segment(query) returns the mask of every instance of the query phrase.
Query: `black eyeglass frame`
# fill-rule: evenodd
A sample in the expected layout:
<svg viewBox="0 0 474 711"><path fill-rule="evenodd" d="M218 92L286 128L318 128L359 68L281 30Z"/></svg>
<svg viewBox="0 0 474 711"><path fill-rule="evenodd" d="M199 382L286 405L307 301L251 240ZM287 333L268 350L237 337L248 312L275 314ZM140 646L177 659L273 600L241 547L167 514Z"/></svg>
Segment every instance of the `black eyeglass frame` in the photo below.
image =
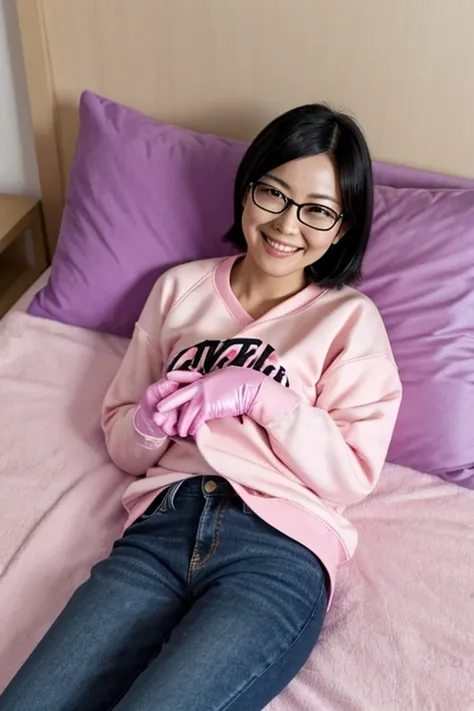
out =
<svg viewBox="0 0 474 711"><path fill-rule="evenodd" d="M302 224L311 229L324 232L332 230L336 225L344 216L343 212L339 214L334 210L328 206L317 203L305 203L299 204L289 197L278 188L263 181L259 180L249 184L253 203L258 207L271 214L283 214L290 206L294 205L297 209L297 218ZM310 225L301 219L300 215L303 208L308 207L313 207L315 206L319 206L334 214L334 222L329 228L320 228ZM271 210L260 205L255 198L255 192L259 185L263 185L268 188L280 192L285 201L284 207L280 210Z"/></svg>

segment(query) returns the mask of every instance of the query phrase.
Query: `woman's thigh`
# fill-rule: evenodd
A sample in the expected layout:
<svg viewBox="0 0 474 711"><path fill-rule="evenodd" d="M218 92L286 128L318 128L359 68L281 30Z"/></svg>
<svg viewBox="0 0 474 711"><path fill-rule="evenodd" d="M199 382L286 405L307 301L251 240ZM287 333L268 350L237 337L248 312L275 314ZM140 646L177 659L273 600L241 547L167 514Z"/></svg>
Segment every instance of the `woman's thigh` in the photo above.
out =
<svg viewBox="0 0 474 711"><path fill-rule="evenodd" d="M235 503L213 511L212 504L202 513L196 545L199 552L191 580L194 601L190 610L174 630L159 656L149 665L116 707L117 711L254 711L262 709L289 683L306 661L317 640L324 620L327 602L327 577L325 569L313 553L243 510L241 504Z"/></svg>
<svg viewBox="0 0 474 711"><path fill-rule="evenodd" d="M56 621L0 698L0 711L108 711L123 695L154 656L188 608L186 579L193 536L192 523L196 524L198 514L191 500L186 511L167 511L162 498L156 502L161 509L134 524L116 544L110 556L93 568L90 579L78 589Z"/></svg>

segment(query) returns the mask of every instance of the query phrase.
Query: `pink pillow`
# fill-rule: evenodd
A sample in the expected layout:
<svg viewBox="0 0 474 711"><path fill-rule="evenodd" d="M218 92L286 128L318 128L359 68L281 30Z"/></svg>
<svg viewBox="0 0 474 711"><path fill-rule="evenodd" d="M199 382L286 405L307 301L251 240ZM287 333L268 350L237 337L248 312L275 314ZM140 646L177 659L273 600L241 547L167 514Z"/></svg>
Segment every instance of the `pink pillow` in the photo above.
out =
<svg viewBox="0 0 474 711"><path fill-rule="evenodd" d="M89 92L83 93L80 109L81 125L59 240L48 285L38 294L29 310L32 314L128 337L156 278L174 263L231 253L231 247L221 239L232 222L233 179L247 144L164 124ZM474 489L474 437L471 430L474 412L474 189L442 190L437 185L470 184L462 180L374 163L376 183L435 186L429 189L377 186L373 234L365 264L365 279L360 288L374 299L384 316L404 384L404 399L389 455L393 462L440 474Z"/></svg>

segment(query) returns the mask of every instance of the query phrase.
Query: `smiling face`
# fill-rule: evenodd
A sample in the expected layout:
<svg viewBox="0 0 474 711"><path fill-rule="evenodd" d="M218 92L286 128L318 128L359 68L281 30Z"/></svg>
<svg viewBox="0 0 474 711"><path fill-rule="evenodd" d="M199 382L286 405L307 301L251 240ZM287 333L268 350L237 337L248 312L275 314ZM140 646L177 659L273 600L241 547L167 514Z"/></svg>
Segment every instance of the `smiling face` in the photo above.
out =
<svg viewBox="0 0 474 711"><path fill-rule="evenodd" d="M242 218L242 228L248 248L246 260L250 260L253 267L272 277L290 277L304 281L304 269L321 258L330 247L341 239L347 229L339 219L331 229L324 231L316 230L298 220L296 205L291 205L282 213L274 214L256 205L249 189L244 200ZM284 205L284 197L289 198L297 203L315 205L302 210L301 218L317 225L319 219L327 222L329 214L339 215L343 210L339 181L331 158L326 154L319 154L291 161L274 169L260 179L264 184L259 198L256 194L258 204L267 206Z"/></svg>

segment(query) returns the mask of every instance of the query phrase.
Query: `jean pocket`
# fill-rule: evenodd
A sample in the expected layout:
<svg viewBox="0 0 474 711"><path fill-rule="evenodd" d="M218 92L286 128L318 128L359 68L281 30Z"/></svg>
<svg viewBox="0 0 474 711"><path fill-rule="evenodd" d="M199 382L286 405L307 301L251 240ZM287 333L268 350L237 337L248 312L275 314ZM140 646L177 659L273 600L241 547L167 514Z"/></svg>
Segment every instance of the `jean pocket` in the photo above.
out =
<svg viewBox="0 0 474 711"><path fill-rule="evenodd" d="M252 509L242 500L242 510L244 514L249 515L254 515L254 513Z"/></svg>
<svg viewBox="0 0 474 711"><path fill-rule="evenodd" d="M164 514L172 508L171 500L172 498L172 491L173 487L169 486L160 492L151 503L142 515L140 516L139 521L144 521L157 514Z"/></svg>

